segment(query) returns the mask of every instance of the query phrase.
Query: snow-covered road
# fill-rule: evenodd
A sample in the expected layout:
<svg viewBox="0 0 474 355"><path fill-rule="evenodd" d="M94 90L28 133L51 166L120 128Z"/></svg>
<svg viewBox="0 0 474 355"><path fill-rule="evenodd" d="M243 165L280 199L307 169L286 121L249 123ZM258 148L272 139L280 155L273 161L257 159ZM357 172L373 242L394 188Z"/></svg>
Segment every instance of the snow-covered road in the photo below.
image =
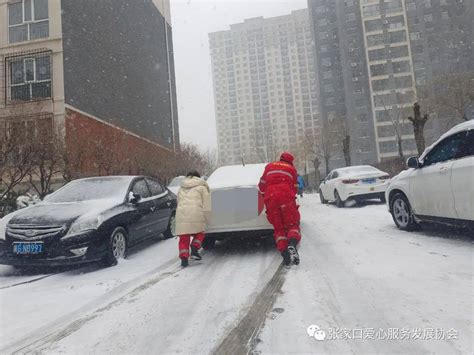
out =
<svg viewBox="0 0 474 355"><path fill-rule="evenodd" d="M375 204L343 209L330 205L320 205L318 195L306 195L301 203L303 239L300 251L302 264L287 271L280 267L280 257L270 243L248 243L228 242L205 254L202 260L181 271L176 258L176 240L151 241L132 252L129 258L115 267L103 269L94 265L50 275L40 274L18 275L13 268L0 266L0 353L20 352L145 354L150 353L240 353L249 349L266 354L285 353L442 353L473 353L473 246L470 237L452 230L431 228L427 231L408 233L397 231L384 205ZM324 342L309 337L306 330L314 323L327 333ZM439 337L442 329L445 340L429 339L432 333Z"/></svg>

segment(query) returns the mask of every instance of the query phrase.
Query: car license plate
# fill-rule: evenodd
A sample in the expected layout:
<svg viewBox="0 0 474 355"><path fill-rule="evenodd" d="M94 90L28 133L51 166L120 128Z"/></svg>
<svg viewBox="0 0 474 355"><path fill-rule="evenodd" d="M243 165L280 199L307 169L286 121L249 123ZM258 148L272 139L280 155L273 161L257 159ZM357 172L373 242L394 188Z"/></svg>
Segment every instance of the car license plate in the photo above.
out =
<svg viewBox="0 0 474 355"><path fill-rule="evenodd" d="M17 242L13 243L13 252L16 254L39 254L43 252L44 247L43 242Z"/></svg>
<svg viewBox="0 0 474 355"><path fill-rule="evenodd" d="M361 181L365 184L370 184L375 183L376 179L375 178L372 178L368 179L364 179Z"/></svg>

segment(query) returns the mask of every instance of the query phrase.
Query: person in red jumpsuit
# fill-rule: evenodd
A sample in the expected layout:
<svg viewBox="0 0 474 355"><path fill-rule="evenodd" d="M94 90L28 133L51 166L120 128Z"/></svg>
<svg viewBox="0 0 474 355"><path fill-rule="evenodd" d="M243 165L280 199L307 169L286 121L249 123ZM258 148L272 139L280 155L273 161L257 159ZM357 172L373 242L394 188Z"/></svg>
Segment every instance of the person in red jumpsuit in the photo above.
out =
<svg viewBox="0 0 474 355"><path fill-rule="evenodd" d="M301 239L300 228L300 216L296 202L297 186L297 172L293 164L294 158L292 154L285 152L280 155L280 160L275 162L269 163L265 168L259 184L259 191L264 196L267 218L274 228L274 236L277 248L280 252L283 258L284 265L288 266L293 262L296 266L300 261L296 246Z"/></svg>

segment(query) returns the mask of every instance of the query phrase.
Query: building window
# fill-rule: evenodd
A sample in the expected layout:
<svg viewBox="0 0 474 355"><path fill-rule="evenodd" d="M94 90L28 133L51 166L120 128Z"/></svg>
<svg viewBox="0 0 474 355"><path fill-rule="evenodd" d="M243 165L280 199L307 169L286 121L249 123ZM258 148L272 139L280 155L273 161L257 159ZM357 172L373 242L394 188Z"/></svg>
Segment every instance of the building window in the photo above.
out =
<svg viewBox="0 0 474 355"><path fill-rule="evenodd" d="M411 32L410 34L410 38L413 42L413 40L417 40L421 39L421 33L419 32Z"/></svg>
<svg viewBox="0 0 474 355"><path fill-rule="evenodd" d="M433 17L432 14L429 14L424 16L424 21L427 22L431 22L433 21Z"/></svg>
<svg viewBox="0 0 474 355"><path fill-rule="evenodd" d="M11 3L8 6L9 20L9 42L13 43L49 37L48 0L22 0Z"/></svg>
<svg viewBox="0 0 474 355"><path fill-rule="evenodd" d="M449 20L450 18L449 12L447 11L443 11L441 14L441 18L444 20Z"/></svg>
<svg viewBox="0 0 474 355"><path fill-rule="evenodd" d="M417 7L416 8L416 3L408 3L407 5L406 3L406 8L407 12L412 12L416 11Z"/></svg>
<svg viewBox="0 0 474 355"><path fill-rule="evenodd" d="M47 52L43 52L32 55L7 57L6 60L8 71L8 79L6 83L7 87L7 100L11 102L22 101L29 101L50 98L52 97L52 60L51 53Z"/></svg>
<svg viewBox="0 0 474 355"><path fill-rule="evenodd" d="M380 15L380 5L378 4L373 4L375 5L370 5L363 8L363 14L365 17L374 16Z"/></svg>

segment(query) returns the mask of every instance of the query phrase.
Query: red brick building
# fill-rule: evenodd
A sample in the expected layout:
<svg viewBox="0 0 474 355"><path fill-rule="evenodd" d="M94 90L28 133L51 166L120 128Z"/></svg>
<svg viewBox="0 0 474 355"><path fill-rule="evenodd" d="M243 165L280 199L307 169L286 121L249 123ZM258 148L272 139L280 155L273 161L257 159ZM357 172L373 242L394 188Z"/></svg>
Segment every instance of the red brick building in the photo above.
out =
<svg viewBox="0 0 474 355"><path fill-rule="evenodd" d="M137 0L132 7L128 0L91 1L87 0L0 0L0 29L0 130L7 136L15 136L26 142L35 137L44 140L54 140L59 142L58 148L64 149L64 169L68 170L68 176L74 177L95 175L147 173L157 175L163 171L165 163L179 146L179 136L174 69L172 34L168 0Z"/></svg>

